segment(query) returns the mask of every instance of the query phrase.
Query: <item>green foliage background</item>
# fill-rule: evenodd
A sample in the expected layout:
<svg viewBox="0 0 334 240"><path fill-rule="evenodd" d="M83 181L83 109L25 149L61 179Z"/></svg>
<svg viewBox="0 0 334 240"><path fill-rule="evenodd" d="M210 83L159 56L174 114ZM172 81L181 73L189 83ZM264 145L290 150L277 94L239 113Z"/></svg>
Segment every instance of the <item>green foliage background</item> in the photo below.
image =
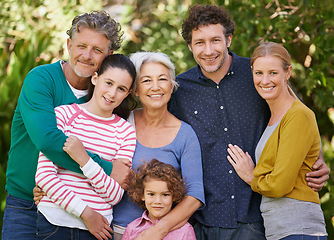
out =
<svg viewBox="0 0 334 240"><path fill-rule="evenodd" d="M180 34L182 20L186 17L188 6L198 2L205 4L214 4L224 6L229 12L236 23L236 30L233 38L231 50L237 54L243 56L250 57L253 50L261 40L267 40L283 43L290 53L293 59L293 75L291 79L291 84L299 96L316 114L321 135L326 163L332 170L334 165L334 47L334 25L333 14L334 4L332 0L240 0L200 1L156 0L137 0L117 1L99 0L2 0L0 11L0 167L0 222L2 228L2 218L5 202L5 174L10 142L10 125L24 77L35 66L52 62L61 59L67 60L66 37L65 31L69 28L74 16L80 13L104 8L121 23L126 36L120 52L127 54L137 51L161 51L169 55L176 66L176 72L180 73L191 67L196 66L191 54ZM331 172L330 178L320 194L329 235L328 239L334 239L333 221L331 220L334 215L334 180Z"/></svg>

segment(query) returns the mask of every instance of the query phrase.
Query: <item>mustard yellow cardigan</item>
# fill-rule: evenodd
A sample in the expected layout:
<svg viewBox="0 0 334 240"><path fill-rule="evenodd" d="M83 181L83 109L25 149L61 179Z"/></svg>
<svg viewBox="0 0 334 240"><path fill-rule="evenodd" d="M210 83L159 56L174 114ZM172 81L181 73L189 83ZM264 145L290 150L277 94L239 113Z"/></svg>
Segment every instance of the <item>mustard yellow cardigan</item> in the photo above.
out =
<svg viewBox="0 0 334 240"><path fill-rule="evenodd" d="M254 176L251 183L252 190L261 194L267 197L278 198L283 196L299 200L320 203L318 193L313 191L307 184L305 178L306 173L312 171L312 166L318 157L320 146L320 137L314 113L301 102L297 98L291 107L283 117L277 127L268 140L264 148L259 160L253 172Z"/></svg>

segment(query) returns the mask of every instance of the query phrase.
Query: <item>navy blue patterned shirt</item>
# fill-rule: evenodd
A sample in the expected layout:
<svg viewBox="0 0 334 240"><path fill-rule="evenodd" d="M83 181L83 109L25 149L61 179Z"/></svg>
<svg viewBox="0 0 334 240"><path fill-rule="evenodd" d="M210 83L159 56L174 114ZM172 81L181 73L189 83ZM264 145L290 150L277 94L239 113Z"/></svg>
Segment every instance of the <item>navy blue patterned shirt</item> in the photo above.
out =
<svg viewBox="0 0 334 240"><path fill-rule="evenodd" d="M240 179L227 159L227 149L229 143L236 144L249 153L255 161L255 148L269 120L270 112L268 105L258 94L254 87L249 58L240 57L230 52L233 60L228 72L218 85L213 81L205 77L198 66L191 69L177 76L176 80L180 85L178 89L172 96L169 107L171 112L180 119L190 124L198 136L202 151L203 171L206 205L193 215L198 221L207 226L229 228L235 228L238 222L249 223L263 221L259 210L261 196L251 190L250 186Z"/></svg>

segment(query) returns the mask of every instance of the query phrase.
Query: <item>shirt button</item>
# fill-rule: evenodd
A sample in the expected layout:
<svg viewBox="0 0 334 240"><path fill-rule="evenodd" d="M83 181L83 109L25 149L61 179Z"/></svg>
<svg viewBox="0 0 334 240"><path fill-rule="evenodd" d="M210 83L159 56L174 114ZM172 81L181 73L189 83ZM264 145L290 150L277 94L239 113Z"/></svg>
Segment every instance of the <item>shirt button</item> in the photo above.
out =
<svg viewBox="0 0 334 240"><path fill-rule="evenodd" d="M229 170L230 175L232 172L232 170Z"/></svg>
<svg viewBox="0 0 334 240"><path fill-rule="evenodd" d="M219 86L217 84L217 89L219 89Z"/></svg>
<svg viewBox="0 0 334 240"><path fill-rule="evenodd" d="M232 74L234 74L233 70L231 73Z"/></svg>
<svg viewBox="0 0 334 240"><path fill-rule="evenodd" d="M220 109L223 109L225 107L221 106L220 105Z"/></svg>
<svg viewBox="0 0 334 240"><path fill-rule="evenodd" d="M225 133L228 129L226 128L224 128Z"/></svg>
<svg viewBox="0 0 334 240"><path fill-rule="evenodd" d="M234 199L236 197L233 195L232 194L231 199Z"/></svg>
<svg viewBox="0 0 334 240"><path fill-rule="evenodd" d="M197 114L198 112L199 111L194 111L194 114Z"/></svg>

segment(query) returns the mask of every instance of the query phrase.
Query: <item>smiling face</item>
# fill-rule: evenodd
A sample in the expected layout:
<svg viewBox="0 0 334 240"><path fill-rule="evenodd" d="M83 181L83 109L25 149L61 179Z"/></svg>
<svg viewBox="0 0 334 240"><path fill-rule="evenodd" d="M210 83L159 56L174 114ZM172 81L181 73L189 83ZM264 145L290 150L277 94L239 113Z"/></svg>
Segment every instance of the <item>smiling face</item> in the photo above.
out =
<svg viewBox="0 0 334 240"><path fill-rule="evenodd" d="M99 116L107 118L112 116L114 108L115 108L127 97L130 92L131 85L133 80L130 74L125 70L118 68L110 67L100 75L98 76L96 72L92 77L92 84L95 86L92 98L87 104L87 110L92 113Z"/></svg>
<svg viewBox="0 0 334 240"><path fill-rule="evenodd" d="M231 45L232 35L231 35L226 39L224 31L224 27L220 24L211 24L207 26L201 26L196 30L192 30L192 37L191 44L187 46L192 51L194 59L199 65L204 75L209 78L213 79L221 75L222 67L226 60L228 55L228 47Z"/></svg>
<svg viewBox="0 0 334 240"><path fill-rule="evenodd" d="M283 69L283 65L282 60L278 57L267 55L263 57L258 57L254 62L252 68L254 84L256 89L262 98L263 98L267 101L271 101L280 98L285 97L289 95L287 82L291 74L292 67L290 66L287 70Z"/></svg>
<svg viewBox="0 0 334 240"><path fill-rule="evenodd" d="M140 71L137 82L136 91L135 93L139 98L142 103L144 108L167 108L167 104L171 97L173 89L170 74L168 68L159 63L149 62L143 64Z"/></svg>
<svg viewBox="0 0 334 240"><path fill-rule="evenodd" d="M69 62L71 69L75 72L77 76L82 77L89 77L96 71L97 71L105 57L110 54L109 48L110 42L105 35L89 28L85 27L85 28L81 27L80 31L76 32L72 39L68 39L67 43L67 47L69 52Z"/></svg>
<svg viewBox="0 0 334 240"><path fill-rule="evenodd" d="M148 210L148 216L151 220L151 221L155 223L155 222L163 217L168 214L172 207L173 202L173 198L172 194L169 190L166 182L156 179L148 177L145 179L144 186L144 194L141 200L145 202L146 209Z"/></svg>

